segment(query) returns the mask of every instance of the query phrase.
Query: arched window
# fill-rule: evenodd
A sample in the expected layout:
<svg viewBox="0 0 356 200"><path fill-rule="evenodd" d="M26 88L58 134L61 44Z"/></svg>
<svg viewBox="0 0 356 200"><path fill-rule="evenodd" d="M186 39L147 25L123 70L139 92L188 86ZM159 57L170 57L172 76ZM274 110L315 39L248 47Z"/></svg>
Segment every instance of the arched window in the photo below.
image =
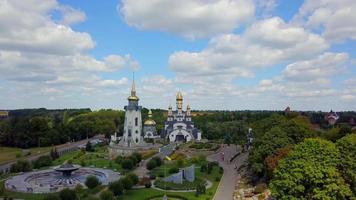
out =
<svg viewBox="0 0 356 200"><path fill-rule="evenodd" d="M138 118L136 116L135 121L135 126L138 126Z"/></svg>

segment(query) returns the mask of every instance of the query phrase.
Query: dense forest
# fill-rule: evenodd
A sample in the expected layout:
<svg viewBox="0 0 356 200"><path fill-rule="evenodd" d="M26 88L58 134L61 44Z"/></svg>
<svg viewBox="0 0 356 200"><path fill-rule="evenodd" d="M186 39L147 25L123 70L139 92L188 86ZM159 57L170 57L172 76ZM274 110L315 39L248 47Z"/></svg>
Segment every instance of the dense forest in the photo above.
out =
<svg viewBox="0 0 356 200"><path fill-rule="evenodd" d="M108 137L116 131L120 135L122 135L124 119L124 111L112 110L106 110L92 111L88 108L82 109L64 109L50 110L43 108L38 109L29 109L11 110L9 113L9 118L0 121L0 144L6 146L25 148L61 144L70 141L75 141L96 135L97 134L102 134ZM256 122L270 117L274 115L284 115L284 111L203 111L193 110L193 120L198 128L201 129L203 138L212 139L226 139L231 143L238 143L243 144L248 128L252 126ZM327 122L323 117L327 114L323 112L300 112L289 115L294 115L303 116L311 121L309 123L316 124L322 128L329 129ZM157 130L160 135L168 111L160 109L152 109L153 114L153 118L157 123ZM356 112L341 112L338 127L343 124L348 124L351 118L356 118ZM142 112L143 120L147 119L148 109L143 108ZM328 134L332 137L334 132L339 130L334 129Z"/></svg>

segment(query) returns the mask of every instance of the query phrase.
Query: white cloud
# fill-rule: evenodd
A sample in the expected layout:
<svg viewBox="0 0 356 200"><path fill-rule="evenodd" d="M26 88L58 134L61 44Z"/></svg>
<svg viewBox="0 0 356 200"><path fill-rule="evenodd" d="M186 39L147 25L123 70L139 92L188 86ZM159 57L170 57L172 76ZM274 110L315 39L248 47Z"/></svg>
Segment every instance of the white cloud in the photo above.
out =
<svg viewBox="0 0 356 200"><path fill-rule="evenodd" d="M287 65L287 66L282 73L283 77L287 79L303 81L304 80L312 80L320 78L325 78L337 75L342 72L345 71L347 62L349 58L348 53L332 53L328 52L318 56L314 59L310 60L300 61Z"/></svg>
<svg viewBox="0 0 356 200"><path fill-rule="evenodd" d="M317 35L306 32L303 28L286 24L281 18L275 17L257 22L248 28L246 32L240 35L232 34L227 34L210 39L209 46L200 52L188 52L184 51L176 52L169 57L169 65L170 69L177 73L178 79L185 79L185 77L208 77L214 75L215 79L218 76L230 80L237 77L249 77L253 76L252 70L255 69L266 67L282 62L299 60L313 57L328 48L328 44L323 39ZM196 80L196 78L192 78L189 80Z"/></svg>
<svg viewBox="0 0 356 200"><path fill-rule="evenodd" d="M123 0L121 4L118 6L118 10L122 15L125 21L130 25L142 30L157 30L164 31L184 36L191 39L207 37L222 33L228 33L237 28L240 24L250 20L253 18L255 8L252 0L211 0L207 1L201 0L182 0L178 1L156 0L151 1L143 0Z"/></svg>
<svg viewBox="0 0 356 200"><path fill-rule="evenodd" d="M60 23L64 25L71 25L77 23L82 22L86 20L86 16L85 13L79 10L73 8L69 6L62 6L64 5L60 6L59 7L58 9L62 12L62 16L63 15L61 20Z"/></svg>
<svg viewBox="0 0 356 200"><path fill-rule="evenodd" d="M85 107L95 107L88 97L107 97L114 87L118 92L122 87L128 87L128 81L126 77L115 79L103 78L107 72L116 72L123 69L132 70L139 70L139 63L130 55L109 55L100 60L87 53L94 48L95 43L88 33L75 31L69 26L75 23L82 22L85 18L85 13L71 7L60 4L54 0L43 1L39 0L30 0L26 1L16 0L0 0L0 77L5 88L0 95L13 97L12 105L43 106L48 106L50 103L41 99L58 99L65 105L73 105L74 99L84 103ZM60 11L61 19L53 19L51 15L55 11ZM33 101L23 102L26 98Z"/></svg>
<svg viewBox="0 0 356 200"><path fill-rule="evenodd" d="M295 22L304 24L306 27L317 30L321 29L323 37L329 40L339 42L349 38L350 39L356 40L356 1L352 0L306 0L299 10L298 14L294 18Z"/></svg>

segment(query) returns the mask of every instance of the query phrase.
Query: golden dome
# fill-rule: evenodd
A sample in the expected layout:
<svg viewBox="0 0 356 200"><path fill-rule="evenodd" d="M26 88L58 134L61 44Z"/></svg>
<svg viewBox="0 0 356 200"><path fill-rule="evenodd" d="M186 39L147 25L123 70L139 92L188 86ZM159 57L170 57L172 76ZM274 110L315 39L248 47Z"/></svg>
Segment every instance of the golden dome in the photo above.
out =
<svg viewBox="0 0 356 200"><path fill-rule="evenodd" d="M148 118L144 123L144 125L156 125L156 123L153 119L152 121L152 112L150 109L148 113Z"/></svg>
<svg viewBox="0 0 356 200"><path fill-rule="evenodd" d="M132 100L137 101L140 99L136 96L130 96L129 95L128 100Z"/></svg>
<svg viewBox="0 0 356 200"><path fill-rule="evenodd" d="M181 92L179 90L176 96L176 100L183 100L183 97Z"/></svg>
<svg viewBox="0 0 356 200"><path fill-rule="evenodd" d="M145 121L144 124L145 125L156 125L156 122L154 120L150 119L149 119Z"/></svg>

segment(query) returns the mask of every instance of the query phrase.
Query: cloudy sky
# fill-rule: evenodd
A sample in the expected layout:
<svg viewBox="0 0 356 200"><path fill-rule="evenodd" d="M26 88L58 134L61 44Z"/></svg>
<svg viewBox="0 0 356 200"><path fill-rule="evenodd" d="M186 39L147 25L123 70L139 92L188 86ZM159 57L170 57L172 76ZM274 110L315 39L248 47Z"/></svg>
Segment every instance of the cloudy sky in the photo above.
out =
<svg viewBox="0 0 356 200"><path fill-rule="evenodd" d="M356 110L356 0L197 0L89 0L0 0L0 109L31 108L41 107L52 108L72 108L89 107L94 109L107 108L122 109L127 102L132 78L132 72L135 72L136 86L141 105L151 108L166 108L170 103L175 104L175 92L182 90L186 103L190 103L193 109L222 109L235 110L256 109L279 110L289 106L294 110Z"/></svg>

